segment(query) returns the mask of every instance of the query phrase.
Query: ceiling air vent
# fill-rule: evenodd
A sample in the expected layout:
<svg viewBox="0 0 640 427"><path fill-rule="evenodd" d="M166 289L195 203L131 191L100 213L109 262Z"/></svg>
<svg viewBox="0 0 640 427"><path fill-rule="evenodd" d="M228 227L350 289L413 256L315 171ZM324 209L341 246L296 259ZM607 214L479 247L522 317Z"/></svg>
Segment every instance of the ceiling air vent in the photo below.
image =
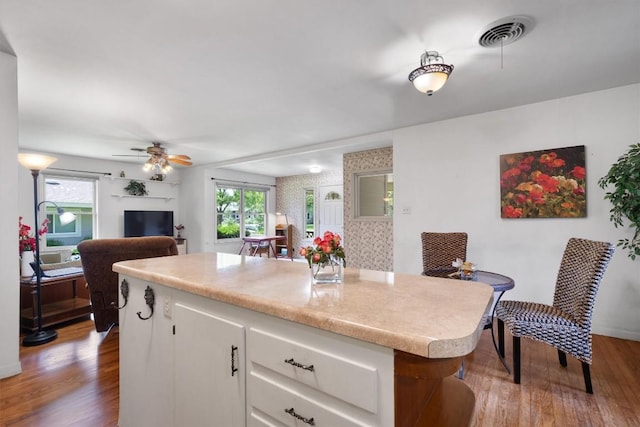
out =
<svg viewBox="0 0 640 427"><path fill-rule="evenodd" d="M485 27L479 34L478 42L481 46L489 48L503 46L517 41L533 28L533 21L529 18L522 16L512 16L494 22Z"/></svg>

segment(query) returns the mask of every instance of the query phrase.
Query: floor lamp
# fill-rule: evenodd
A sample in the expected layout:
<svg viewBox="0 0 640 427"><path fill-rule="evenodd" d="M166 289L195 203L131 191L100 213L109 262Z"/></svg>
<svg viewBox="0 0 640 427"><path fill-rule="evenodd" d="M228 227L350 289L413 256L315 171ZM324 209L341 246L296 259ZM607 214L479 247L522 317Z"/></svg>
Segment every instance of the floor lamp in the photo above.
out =
<svg viewBox="0 0 640 427"><path fill-rule="evenodd" d="M37 233L38 229L38 211L39 207L38 198L38 178L40 171L45 169L58 159L43 155L27 153L18 153L18 161L22 166L31 171L33 179L33 190L34 198L33 200L35 225L34 229L36 233L35 240L35 258L36 292L37 307L38 327L37 331L25 337L21 343L25 346L35 346L51 342L57 338L57 331L53 330L43 330L42 325L41 281L40 252L39 237Z"/></svg>

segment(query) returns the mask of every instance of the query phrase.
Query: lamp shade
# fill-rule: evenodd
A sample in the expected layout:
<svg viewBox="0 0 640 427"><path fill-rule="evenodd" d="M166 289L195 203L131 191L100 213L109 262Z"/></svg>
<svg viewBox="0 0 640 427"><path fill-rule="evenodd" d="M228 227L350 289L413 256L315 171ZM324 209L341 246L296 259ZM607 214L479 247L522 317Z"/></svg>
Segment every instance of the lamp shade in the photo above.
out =
<svg viewBox="0 0 640 427"><path fill-rule="evenodd" d="M29 170L36 170L40 171L45 169L57 160L57 158L49 156L39 154L31 153L18 153L18 159L19 163L25 168Z"/></svg>
<svg viewBox="0 0 640 427"><path fill-rule="evenodd" d="M425 71L424 73L417 76L412 82L415 88L419 91L423 93L428 93L430 94L435 92L442 88L446 82L448 78L448 74L443 72L433 71Z"/></svg>
<svg viewBox="0 0 640 427"><path fill-rule="evenodd" d="M443 63L443 58L435 51L426 51L421 57L421 66L412 71L408 77L418 91L431 95L443 87L453 70L453 65L448 65Z"/></svg>
<svg viewBox="0 0 640 427"><path fill-rule="evenodd" d="M60 209L62 212L59 216L60 224L62 225L66 225L74 221L76 217L74 213L69 212L65 212Z"/></svg>

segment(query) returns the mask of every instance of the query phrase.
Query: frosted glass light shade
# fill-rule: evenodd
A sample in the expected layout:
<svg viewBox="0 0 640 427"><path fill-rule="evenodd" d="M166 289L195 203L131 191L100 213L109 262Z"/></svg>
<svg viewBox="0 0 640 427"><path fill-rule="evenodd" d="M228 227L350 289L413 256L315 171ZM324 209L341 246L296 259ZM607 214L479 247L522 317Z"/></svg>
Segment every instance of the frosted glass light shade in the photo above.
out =
<svg viewBox="0 0 640 427"><path fill-rule="evenodd" d="M45 169L57 160L57 158L49 156L39 154L31 153L18 153L18 159L19 163L25 168L29 170L36 170L40 171Z"/></svg>
<svg viewBox="0 0 640 427"><path fill-rule="evenodd" d="M445 64L443 59L437 51L426 51L421 57L421 66L412 71L409 75L408 78L417 90L428 95L431 95L443 87L455 66Z"/></svg>
<svg viewBox="0 0 640 427"><path fill-rule="evenodd" d="M444 73L440 72L432 72L423 74L417 77L413 80L413 84L416 89L421 92L430 94L437 91L442 88L448 79L448 75Z"/></svg>

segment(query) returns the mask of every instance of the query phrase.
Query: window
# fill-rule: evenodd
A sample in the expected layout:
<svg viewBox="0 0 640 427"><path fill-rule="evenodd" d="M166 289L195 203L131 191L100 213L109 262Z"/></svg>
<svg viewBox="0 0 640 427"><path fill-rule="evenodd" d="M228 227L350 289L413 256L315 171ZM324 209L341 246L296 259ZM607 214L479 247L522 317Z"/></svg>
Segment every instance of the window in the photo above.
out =
<svg viewBox="0 0 640 427"><path fill-rule="evenodd" d="M241 236L264 235L266 228L266 190L246 188L221 184L216 185L216 220L217 240L233 239L237 239Z"/></svg>
<svg viewBox="0 0 640 427"><path fill-rule="evenodd" d="M315 209L315 198L314 189L305 189L305 238L313 238L315 234L315 219L314 215Z"/></svg>
<svg viewBox="0 0 640 427"><path fill-rule="evenodd" d="M382 171L380 172L370 172L356 173L354 176L354 182L355 186L354 193L355 219L373 219L377 220L386 219L390 220L393 215L393 174L389 171Z"/></svg>
<svg viewBox="0 0 640 427"><path fill-rule="evenodd" d="M94 238L95 216L95 179L89 179L46 175L44 180L45 184L44 197L40 203L49 221L46 239L45 247L70 246L76 246L80 241ZM62 226L56 207L75 214L75 220Z"/></svg>

